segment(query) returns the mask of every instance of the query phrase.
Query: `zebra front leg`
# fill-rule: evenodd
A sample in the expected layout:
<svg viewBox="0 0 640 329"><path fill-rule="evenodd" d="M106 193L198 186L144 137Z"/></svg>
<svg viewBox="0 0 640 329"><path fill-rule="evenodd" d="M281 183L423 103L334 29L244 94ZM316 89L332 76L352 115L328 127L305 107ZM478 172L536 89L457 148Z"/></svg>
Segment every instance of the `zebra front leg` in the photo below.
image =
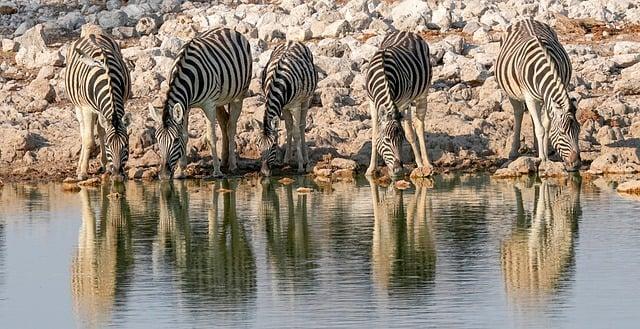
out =
<svg viewBox="0 0 640 329"><path fill-rule="evenodd" d="M88 109L81 110L82 114L83 129L82 130L82 145L81 156L79 161L79 165L78 180L86 180L88 177L88 168L90 155L92 150L95 145L94 136L94 127L97 117L92 110Z"/></svg>
<svg viewBox="0 0 640 329"><path fill-rule="evenodd" d="M227 167L228 170L229 162L229 138L227 133L229 121L229 114L223 105L216 107L216 114L218 121L218 123L221 129L222 135L221 165L223 167Z"/></svg>
<svg viewBox="0 0 640 329"><path fill-rule="evenodd" d="M300 130L301 136L304 162L305 164L305 168L307 168L308 167L310 162L309 159L308 153L309 149L306 143L305 133L306 129L306 122L309 105L310 102L306 102L301 109L301 132Z"/></svg>
<svg viewBox="0 0 640 329"><path fill-rule="evenodd" d="M412 121L410 105L407 105L403 111L403 117L401 120L401 122L405 136L405 137L410 145L417 165L417 167L423 167L423 165L420 152L416 143L416 136L415 131L411 123Z"/></svg>
<svg viewBox="0 0 640 329"><path fill-rule="evenodd" d="M283 119L285 123L286 136L285 145L285 152L283 162L283 164L290 164L293 151L292 136L293 138L293 119L290 107L286 107L288 108L283 109Z"/></svg>
<svg viewBox="0 0 640 329"><path fill-rule="evenodd" d="M107 158L106 153L105 134L105 130L99 123L96 125L99 138L100 149L101 153L100 156L101 168L100 168L102 173L106 172L107 170Z"/></svg>
<svg viewBox="0 0 640 329"><path fill-rule="evenodd" d="M543 162L548 160L546 145L545 140L547 138L544 127L541 121L541 106L536 100L529 96L530 97L525 97L526 101L527 108L531 116L533 122L535 133L539 148L539 159Z"/></svg>
<svg viewBox="0 0 640 329"><path fill-rule="evenodd" d="M300 108L298 108L292 113L293 121L293 133L292 131L293 139L296 147L298 170L297 168L298 173L304 173L305 171L303 151L302 138L301 134L305 133L304 132L304 128L302 126L304 123L301 122L301 116L302 112Z"/></svg>
<svg viewBox="0 0 640 329"><path fill-rule="evenodd" d="M77 166L76 175L78 179L82 180L81 175L81 169L84 157L84 153L85 149L83 145L84 137L84 118L83 113L81 108L76 106L75 109L76 118L77 118L79 125L80 136L81 142L80 146L81 145L78 164Z"/></svg>
<svg viewBox="0 0 640 329"><path fill-rule="evenodd" d="M514 111L514 129L512 137L511 145L511 149L509 150L508 157L509 159L513 159L517 158L519 154L520 144L520 140L521 126L525 109L524 102L509 98L511 104Z"/></svg>
<svg viewBox="0 0 640 329"><path fill-rule="evenodd" d="M235 138L237 130L237 122L242 111L243 101L244 97L240 97L232 102L229 106L229 120L227 129L228 149L228 168L229 172L235 172L237 169L237 162L238 156L236 150L236 145Z"/></svg>
<svg viewBox="0 0 640 329"><path fill-rule="evenodd" d="M378 128L377 111L373 103L371 101L369 105L370 111L372 128L371 145L371 152L370 163L365 175L370 178L373 174L377 165L377 147L376 147L378 135Z"/></svg>
<svg viewBox="0 0 640 329"><path fill-rule="evenodd" d="M412 122L416 132L419 144L421 157L423 166L431 166L426 145L425 135L425 131L424 127L427 108L427 98L425 97L417 102L415 110L415 118Z"/></svg>
<svg viewBox="0 0 640 329"><path fill-rule="evenodd" d="M220 162L217 153L217 138L215 128L216 130L216 115L216 107L211 105L202 106L205 114L209 122L207 126L207 139L209 143L212 159L213 166L213 170L212 177L222 177L223 175L220 169Z"/></svg>

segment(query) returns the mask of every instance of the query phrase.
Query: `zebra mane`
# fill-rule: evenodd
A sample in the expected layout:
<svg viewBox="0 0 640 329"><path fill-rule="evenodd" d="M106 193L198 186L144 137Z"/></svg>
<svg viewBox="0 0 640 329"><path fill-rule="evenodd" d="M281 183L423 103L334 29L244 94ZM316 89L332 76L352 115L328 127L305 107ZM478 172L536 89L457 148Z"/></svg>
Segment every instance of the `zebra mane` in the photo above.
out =
<svg viewBox="0 0 640 329"><path fill-rule="evenodd" d="M392 105L391 108L385 109L385 113L378 112L378 116L382 119L379 121L390 121L396 119L400 119L399 115L400 115L399 111L395 111L395 104L391 95L389 91L389 82L387 78L386 73L383 72L382 77L383 82L384 80L384 95ZM374 56L379 55L382 59L382 68L384 72L385 58L388 49L380 49ZM393 113L389 116L389 111L393 111ZM376 107L376 111L379 111L380 109Z"/></svg>
<svg viewBox="0 0 640 329"><path fill-rule="evenodd" d="M109 57L118 58L120 51L118 44L108 39L103 34L92 34L86 35L86 39L90 42L88 44L92 47L91 51L99 53L102 58L99 60L103 63L102 68L105 72L106 81L112 90L118 86L114 85L111 73L112 70L116 71L118 70L113 68L109 60ZM111 117L107 118L103 113L98 114L102 116L115 128L121 126L119 121L122 119L117 116L118 112L115 107L116 104L113 92L109 92L108 95L112 110L111 113ZM124 112L124 102L129 90L123 90L122 98L122 106ZM84 54L82 55L92 57L91 54ZM121 69L126 70L126 66Z"/></svg>
<svg viewBox="0 0 640 329"><path fill-rule="evenodd" d="M570 106L571 102L566 92L566 88L563 81L561 80L560 75L556 68L556 64L553 60L547 49L535 31L531 24L526 24L528 31L529 29L530 34L540 48L546 60L552 75L553 81L557 86L561 86L564 91L560 93L564 104L560 104L564 107Z"/></svg>
<svg viewBox="0 0 640 329"><path fill-rule="evenodd" d="M168 87L165 93L164 103L161 110L162 112L162 123L166 123L171 115L170 114L169 102L173 99L169 96L175 89L174 85L178 77L178 72L180 68L179 63L184 60L187 48L189 47L195 38L188 41L182 45L175 58L172 64L172 68L170 72L170 76L169 80ZM185 111L188 107L188 104L182 104Z"/></svg>

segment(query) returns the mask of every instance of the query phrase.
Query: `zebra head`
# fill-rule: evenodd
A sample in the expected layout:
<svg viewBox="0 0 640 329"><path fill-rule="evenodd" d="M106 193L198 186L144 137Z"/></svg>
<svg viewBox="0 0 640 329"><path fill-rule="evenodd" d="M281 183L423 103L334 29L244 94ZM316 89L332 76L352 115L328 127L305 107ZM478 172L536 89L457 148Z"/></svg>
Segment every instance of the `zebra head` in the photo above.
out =
<svg viewBox="0 0 640 329"><path fill-rule="evenodd" d="M105 131L105 151L108 164L106 170L111 174L114 181L122 181L124 177L124 168L128 159L129 148L128 137L128 128L130 124L130 113L126 112L121 118L115 118L109 122L103 115L99 115L99 123Z"/></svg>
<svg viewBox="0 0 640 329"><path fill-rule="evenodd" d="M389 170L391 176L396 177L402 174L403 168L401 157L401 151L404 134L401 124L401 113L395 109L390 116L381 122L380 127L381 129L376 141L376 147L377 151L384 161Z"/></svg>
<svg viewBox="0 0 640 329"><path fill-rule="evenodd" d="M155 120L161 124L156 131L156 139L158 144L160 159L159 177L164 180L169 179L172 175L178 160L185 154L186 142L182 133L185 110L181 103L175 103L172 107L167 103L163 111L162 117L150 103L149 108L151 116Z"/></svg>
<svg viewBox="0 0 640 329"><path fill-rule="evenodd" d="M550 140L554 148L560 155L565 165L566 171L575 171L579 170L581 163L579 144L578 140L580 128L579 124L576 118L576 109L575 100L569 102L569 109L565 110L553 102L552 108L549 112L551 117Z"/></svg>
<svg viewBox="0 0 640 329"><path fill-rule="evenodd" d="M277 133L278 132L274 131L261 135L258 142L258 145L261 151L261 173L265 176L271 176L271 167L276 165L277 159Z"/></svg>
<svg viewBox="0 0 640 329"><path fill-rule="evenodd" d="M276 113L280 113L280 109L274 110L268 106L266 106L262 133L259 135L258 144L261 154L261 173L265 176L271 176L271 167L275 165L277 160L277 140L278 138L277 123L280 118ZM275 113L270 115L270 112L274 112Z"/></svg>

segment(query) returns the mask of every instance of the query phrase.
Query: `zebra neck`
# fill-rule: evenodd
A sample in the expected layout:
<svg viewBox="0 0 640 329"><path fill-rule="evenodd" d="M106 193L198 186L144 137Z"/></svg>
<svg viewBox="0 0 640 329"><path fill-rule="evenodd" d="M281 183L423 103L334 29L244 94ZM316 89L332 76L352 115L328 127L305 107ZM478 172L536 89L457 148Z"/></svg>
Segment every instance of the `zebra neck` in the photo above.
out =
<svg viewBox="0 0 640 329"><path fill-rule="evenodd" d="M281 103L280 95L277 94L271 91L267 92L267 99L266 99L264 116L263 121L263 134L266 136L272 135L276 133L275 121L280 119L282 116L283 105Z"/></svg>

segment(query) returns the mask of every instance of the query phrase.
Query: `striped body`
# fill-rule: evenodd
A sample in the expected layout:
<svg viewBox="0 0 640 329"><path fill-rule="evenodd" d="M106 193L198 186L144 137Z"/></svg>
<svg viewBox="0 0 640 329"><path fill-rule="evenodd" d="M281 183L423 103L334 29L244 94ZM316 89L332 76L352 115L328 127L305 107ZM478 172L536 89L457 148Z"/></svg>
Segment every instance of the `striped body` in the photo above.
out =
<svg viewBox="0 0 640 329"><path fill-rule="evenodd" d="M292 138L296 145L298 160L298 172L304 171L304 167L308 162L307 150L305 144L304 134L306 126L306 116L310 102L317 85L318 77L313 61L312 53L303 43L290 41L277 46L272 53L269 61L261 75L262 88L266 99L261 142L262 160L262 173L270 176L270 167L276 161L277 137L277 124L282 117L285 121L287 132L287 147L284 162L288 162L292 152Z"/></svg>
<svg viewBox="0 0 640 329"><path fill-rule="evenodd" d="M224 27L205 32L186 43L179 53L173 65L167 94L161 115L156 114L154 108L150 108L152 116L162 124L156 132L161 158L160 177L167 178L172 174L178 161L181 170L186 164L185 151L187 139L189 108L194 107L202 108L209 122L207 129L207 136L212 152L214 175L221 176L220 165L217 154L215 129L216 119L220 121L222 131L223 145L222 158L224 162L228 162L228 170L233 171L236 167L234 138L236 129L236 124L241 111L242 103L252 75L252 63L250 46L246 38L239 33ZM228 112L223 106L229 105Z"/></svg>
<svg viewBox="0 0 640 329"><path fill-rule="evenodd" d="M102 155L101 161L103 166L109 164L111 173L117 177L121 176L128 157L128 139L127 128L129 121L129 117L125 112L124 105L129 96L131 86L129 73L123 60L118 44L108 36L99 34L80 38L70 45L67 55L67 66L65 76L66 92L70 100L75 107L82 137L82 146L78 171L79 179L86 179L89 155L94 144L94 127L97 119L98 123L97 128L100 139Z"/></svg>
<svg viewBox="0 0 640 329"><path fill-rule="evenodd" d="M429 58L429 49L427 44L419 35L408 32L393 32L385 37L379 49L372 57L366 77L366 87L370 102L370 110L373 128L371 162L366 174L371 175L376 167L377 155L380 154L388 167L396 175L402 171L402 165L400 152L403 140L406 136L412 148L417 165L421 167L430 165L427 154L424 138L424 120L426 113L426 98L432 75ZM410 107L413 102L416 106L415 111L411 111ZM416 134L421 148L415 143ZM413 114L416 118L412 119Z"/></svg>
<svg viewBox="0 0 640 329"><path fill-rule="evenodd" d="M531 19L527 19L518 22L509 27L502 40L500 52L496 61L496 80L509 98L514 108L515 118L514 137L509 157L517 156L520 143L520 130L523 112L528 108L533 120L541 160L546 160L549 140L563 159L567 169L576 169L580 164L578 141L579 126L575 118L576 106L567 92L572 69L569 57L557 38L555 32L547 25Z"/></svg>

